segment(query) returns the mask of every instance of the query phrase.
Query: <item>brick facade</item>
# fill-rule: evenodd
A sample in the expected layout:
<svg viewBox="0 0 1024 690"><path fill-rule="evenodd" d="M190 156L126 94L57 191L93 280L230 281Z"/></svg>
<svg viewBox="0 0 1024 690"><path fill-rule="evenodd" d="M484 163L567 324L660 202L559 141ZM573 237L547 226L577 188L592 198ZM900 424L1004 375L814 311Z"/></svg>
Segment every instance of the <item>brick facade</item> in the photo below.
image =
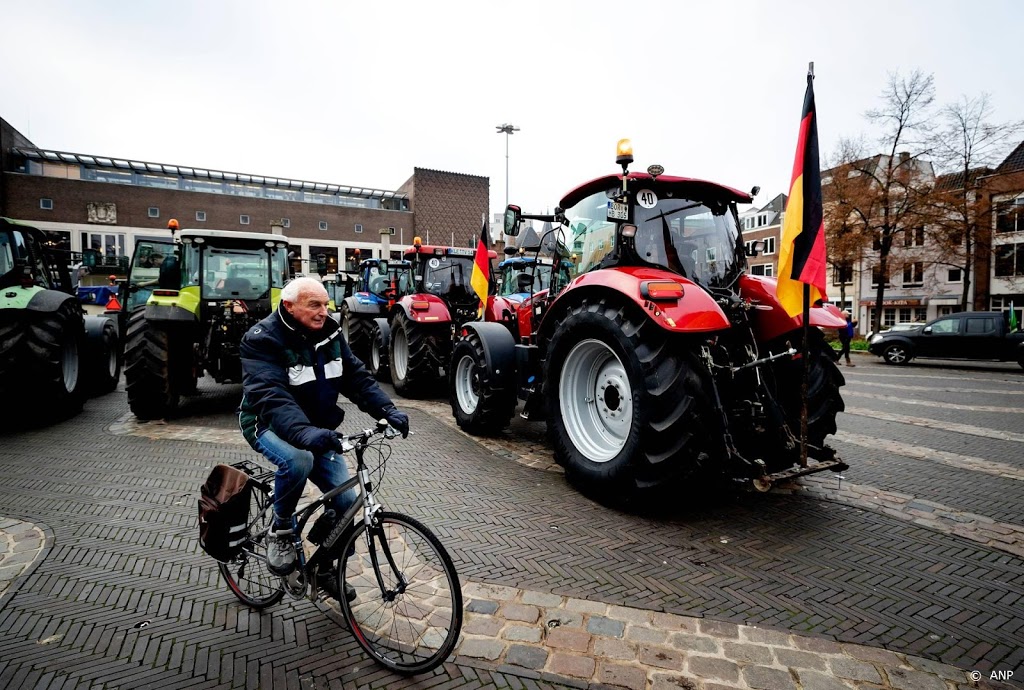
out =
<svg viewBox="0 0 1024 690"><path fill-rule="evenodd" d="M426 240L429 233L434 244L450 243L453 234L456 246L465 246L479 236L482 215L489 212L489 178L416 167L412 178L398 190L409 194L415 216L415 233Z"/></svg>

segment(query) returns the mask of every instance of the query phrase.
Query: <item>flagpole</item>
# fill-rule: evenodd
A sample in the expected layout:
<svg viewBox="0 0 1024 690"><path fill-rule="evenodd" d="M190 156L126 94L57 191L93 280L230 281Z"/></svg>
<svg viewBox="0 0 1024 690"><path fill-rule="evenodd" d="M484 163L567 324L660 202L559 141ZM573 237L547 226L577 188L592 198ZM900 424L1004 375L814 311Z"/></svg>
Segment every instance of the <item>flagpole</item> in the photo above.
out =
<svg viewBox="0 0 1024 690"><path fill-rule="evenodd" d="M808 464L807 453L809 377L809 359L810 283L804 283L802 293L802 322L803 326L801 398L800 443L800 467L806 468ZM808 70L808 75L813 81L814 73L814 63L809 61Z"/></svg>

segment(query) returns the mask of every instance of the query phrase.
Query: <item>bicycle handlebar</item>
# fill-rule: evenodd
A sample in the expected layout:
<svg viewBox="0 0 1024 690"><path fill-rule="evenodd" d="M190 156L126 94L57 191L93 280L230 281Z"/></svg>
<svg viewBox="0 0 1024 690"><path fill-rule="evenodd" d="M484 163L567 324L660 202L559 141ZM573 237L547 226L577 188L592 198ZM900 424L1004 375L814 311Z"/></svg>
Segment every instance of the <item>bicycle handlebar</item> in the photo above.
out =
<svg viewBox="0 0 1024 690"><path fill-rule="evenodd" d="M377 435L383 434L385 438L389 440L397 437L401 434L397 430L390 426L386 419L381 419L376 422L375 428L369 429L365 429L359 432L347 435L337 434L337 438L342 442L342 453L347 452L358 447L365 447L371 438Z"/></svg>

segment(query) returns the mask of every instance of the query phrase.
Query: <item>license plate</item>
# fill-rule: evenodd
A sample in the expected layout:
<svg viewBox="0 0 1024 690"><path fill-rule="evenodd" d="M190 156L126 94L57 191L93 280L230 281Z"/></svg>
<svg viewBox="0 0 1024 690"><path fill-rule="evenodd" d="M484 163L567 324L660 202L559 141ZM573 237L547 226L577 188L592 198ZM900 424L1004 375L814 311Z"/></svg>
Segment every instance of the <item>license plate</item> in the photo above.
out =
<svg viewBox="0 0 1024 690"><path fill-rule="evenodd" d="M619 220L624 221L628 220L628 205L623 203L609 201L607 208L607 220Z"/></svg>
<svg viewBox="0 0 1024 690"><path fill-rule="evenodd" d="M448 248L448 255L461 256L471 256L475 255L475 249L465 248Z"/></svg>

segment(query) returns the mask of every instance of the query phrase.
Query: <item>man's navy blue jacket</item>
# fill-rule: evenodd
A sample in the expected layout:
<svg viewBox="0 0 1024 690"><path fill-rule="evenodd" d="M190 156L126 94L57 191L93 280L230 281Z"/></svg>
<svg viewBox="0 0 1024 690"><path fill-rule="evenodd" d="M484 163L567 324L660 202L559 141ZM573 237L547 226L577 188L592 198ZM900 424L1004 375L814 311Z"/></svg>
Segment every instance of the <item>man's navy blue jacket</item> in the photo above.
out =
<svg viewBox="0 0 1024 690"><path fill-rule="evenodd" d="M320 454L334 446L334 430L342 423L344 414L337 404L338 394L346 395L361 410L379 420L393 404L361 362L354 356L341 334L340 326L330 317L318 333L308 330L286 312L282 303L275 312L252 327L243 338L240 349L243 378L243 396L239 411L239 423L246 440L255 448L255 439L261 431L268 428L291 445Z"/></svg>

